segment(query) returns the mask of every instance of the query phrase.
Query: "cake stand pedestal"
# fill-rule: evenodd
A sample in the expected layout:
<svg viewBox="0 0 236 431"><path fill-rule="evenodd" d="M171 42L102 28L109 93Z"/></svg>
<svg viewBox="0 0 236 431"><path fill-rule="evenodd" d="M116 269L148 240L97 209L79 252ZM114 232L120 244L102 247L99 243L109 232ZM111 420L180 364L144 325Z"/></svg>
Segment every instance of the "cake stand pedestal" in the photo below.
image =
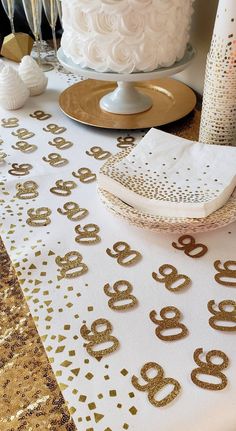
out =
<svg viewBox="0 0 236 431"><path fill-rule="evenodd" d="M193 91L183 83L170 79L161 79L180 72L186 68L192 61L195 56L195 50L189 45L182 60L169 67L163 68L150 72L127 73L97 72L92 69L86 68L82 68L76 64L64 54L62 47L58 51L58 60L65 68L73 73L90 79L78 83L70 87L61 94L59 102L61 108L64 113L70 117L83 123L93 125L99 127L112 128L131 129L146 128L166 124L181 118L191 112L195 106L196 102L196 97Z"/></svg>

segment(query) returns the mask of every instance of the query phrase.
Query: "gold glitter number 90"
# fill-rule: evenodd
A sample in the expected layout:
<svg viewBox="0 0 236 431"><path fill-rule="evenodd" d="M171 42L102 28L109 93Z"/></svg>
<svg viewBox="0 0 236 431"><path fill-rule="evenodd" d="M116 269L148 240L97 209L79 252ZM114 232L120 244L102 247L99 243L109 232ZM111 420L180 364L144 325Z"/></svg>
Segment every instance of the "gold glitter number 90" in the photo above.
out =
<svg viewBox="0 0 236 431"><path fill-rule="evenodd" d="M33 208L28 210L27 213L29 217L26 221L27 224L34 227L41 227L46 226L51 223L51 220L49 216L51 215L51 211L49 208L45 207L40 207L42 208L34 209Z"/></svg>
<svg viewBox="0 0 236 431"><path fill-rule="evenodd" d="M19 182L16 186L17 191L16 196L17 198L22 199L32 199L37 197L39 193L37 192L38 187L37 183L33 181L27 181L21 184Z"/></svg>
<svg viewBox="0 0 236 431"><path fill-rule="evenodd" d="M215 309L215 305L216 305L214 300L212 300L208 302L208 310L214 315L209 319L209 323L212 328L217 330L224 331L236 331L236 306L236 302L232 300L224 300L220 302L218 306L218 310ZM222 325L219 324L220 321L229 322L235 323L235 325L234 326ZM230 312L228 307L232 307Z"/></svg>
<svg viewBox="0 0 236 431"><path fill-rule="evenodd" d="M136 297L131 294L132 290L132 284L125 280L121 280L114 283L113 288L113 293L111 287L108 283L104 286L104 290L105 294L111 298L108 302L108 305L111 309L116 310L127 310L133 308L137 304L137 300ZM120 306L116 303L120 303L121 302ZM125 286L125 291L124 289Z"/></svg>
<svg viewBox="0 0 236 431"><path fill-rule="evenodd" d="M107 247L106 252L110 257L116 258L118 263L119 264L123 266L128 266L132 264L136 263L141 259L141 255L142 254L137 251L131 249L129 245L125 242L118 242L113 245L113 251Z"/></svg>
<svg viewBox="0 0 236 431"><path fill-rule="evenodd" d="M174 400L180 392L181 386L178 381L172 378L164 378L164 371L162 367L158 364L154 362L149 362L142 367L141 372L141 376L146 383L147 384L141 385L136 376L132 376L132 383L135 388L140 391L147 392L148 394L148 399L151 404L156 407L161 407L165 406ZM157 400L156 396L158 392L168 385L172 385L173 388L170 394L169 394L161 400ZM156 377L149 377L148 373L151 371L156 371Z"/></svg>
<svg viewBox="0 0 236 431"><path fill-rule="evenodd" d="M47 143L52 146L55 146L56 148L61 150L68 149L72 146L73 146L73 143L61 137L57 137Z"/></svg>
<svg viewBox="0 0 236 431"><path fill-rule="evenodd" d="M168 306L163 308L160 312L160 316L163 320L158 320L156 317L157 314L155 310L150 312L150 318L152 322L158 325L155 331L157 337L164 341L173 341L184 338L188 334L188 330L186 326L179 322L181 316L181 312L177 308L172 306ZM177 329L175 328L182 330L179 333L170 335L163 335L163 331L171 329ZM174 314L174 316L168 317L168 313Z"/></svg>
<svg viewBox="0 0 236 431"><path fill-rule="evenodd" d="M90 331L85 323L81 328L80 332L82 336L86 340L90 342L85 345L88 354L100 360L104 355L105 356L115 351L119 347L119 342L117 338L111 335L112 327L111 323L107 319L100 318L93 322ZM107 343L113 343L110 347L99 350L95 350L94 347L100 344ZM106 328L99 331L98 328L106 326L104 327Z"/></svg>
<svg viewBox="0 0 236 431"><path fill-rule="evenodd" d="M75 278L81 275L82 275L88 271L88 268L86 264L82 262L83 257L82 256L79 252L75 251L71 251L71 252L66 253L64 257L57 256L55 260L56 264L60 267L60 277L59 275L58 279L68 278L67 279ZM77 272L72 270L77 269Z"/></svg>
<svg viewBox="0 0 236 431"><path fill-rule="evenodd" d="M56 210L62 215L66 215L69 220L74 221L78 221L88 215L88 210L84 208L81 208L78 203L72 202L68 202L64 204L63 209L59 208Z"/></svg>
<svg viewBox="0 0 236 431"><path fill-rule="evenodd" d="M199 358L203 353L203 348L197 348L194 353L194 359L199 368L194 369L191 374L191 378L194 384L204 389L214 390L216 391L224 389L227 385L227 379L225 375L221 371L228 367L229 361L227 355L223 352L219 350L215 350L209 351L206 355L206 362L204 362ZM212 383L199 380L198 376L199 374L217 377L221 380L221 383ZM217 364L211 361L216 357L221 358L223 363Z"/></svg>
<svg viewBox="0 0 236 431"><path fill-rule="evenodd" d="M159 269L159 272L162 277L162 278L159 277L157 273L153 272L152 277L158 282L165 283L165 286L168 290L173 292L178 291L186 287L190 284L191 280L188 276L182 274L178 274L177 269L173 266L168 264L164 264L166 265L162 265ZM182 279L182 283L178 284L176 287L172 287L175 282L181 281Z"/></svg>
<svg viewBox="0 0 236 431"><path fill-rule="evenodd" d="M135 138L130 136L126 137L118 137L117 140L118 141L117 146L119 148L129 148L134 146Z"/></svg>
<svg viewBox="0 0 236 431"><path fill-rule="evenodd" d="M179 250L183 250L186 255L193 258L199 258L206 254L208 250L207 246L203 244L199 243L196 243L195 238L190 235L182 235L178 240L179 245L175 242L171 243L173 247ZM194 255L192 252L195 251ZM196 250L197 250L199 251L197 253Z"/></svg>
<svg viewBox="0 0 236 431"><path fill-rule="evenodd" d="M222 265L220 260L214 261L214 265L215 269L219 272L215 275L215 278L216 282L222 285L230 287L236 287L236 261L231 260L227 261ZM229 279L234 279L234 281L230 281Z"/></svg>
<svg viewBox="0 0 236 431"><path fill-rule="evenodd" d="M98 160L104 160L112 155L111 154L109 151L107 151L103 150L101 147L95 146L88 151L86 151L86 154L93 157Z"/></svg>
<svg viewBox="0 0 236 431"><path fill-rule="evenodd" d="M89 168L83 167L77 170L79 171L76 172L72 172L72 174L75 178L79 178L79 180L83 183L88 183L92 182L96 180L96 174L91 172L91 171Z"/></svg>
<svg viewBox="0 0 236 431"><path fill-rule="evenodd" d="M101 241L101 239L99 235L98 234L100 230L98 226L95 224L88 224L83 227L83 228L79 225L75 226L75 231L77 234L75 241L81 244L95 244Z"/></svg>

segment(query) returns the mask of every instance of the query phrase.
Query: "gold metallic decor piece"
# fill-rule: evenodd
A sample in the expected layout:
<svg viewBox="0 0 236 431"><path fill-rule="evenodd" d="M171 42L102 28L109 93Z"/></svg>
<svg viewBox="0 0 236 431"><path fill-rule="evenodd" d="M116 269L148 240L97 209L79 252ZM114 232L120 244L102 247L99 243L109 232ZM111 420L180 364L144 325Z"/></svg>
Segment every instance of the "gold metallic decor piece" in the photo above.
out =
<svg viewBox="0 0 236 431"><path fill-rule="evenodd" d="M114 352L119 346L119 342L117 338L111 335L112 330L112 326L110 322L103 318L99 318L93 322L90 330L85 323L81 328L80 332L82 336L88 343L85 343L84 347L85 347L89 355L99 360L104 356ZM104 343L113 343L110 347L99 350L93 348ZM99 326L105 326L105 329L99 331Z"/></svg>
<svg viewBox="0 0 236 431"><path fill-rule="evenodd" d="M222 264L220 260L214 261L214 265L215 269L219 272L214 277L216 282L224 286L231 287L236 287L236 261L234 260L229 260ZM230 279L234 279L231 282Z"/></svg>
<svg viewBox="0 0 236 431"><path fill-rule="evenodd" d="M80 182L85 183L89 183L95 181L96 181L96 174L92 172L91 171L89 168L83 167L77 170L79 171L76 172L72 172L72 175L80 180Z"/></svg>
<svg viewBox="0 0 236 431"><path fill-rule="evenodd" d="M62 150L67 149L73 146L73 143L69 141L68 141L64 138L60 137L56 137L51 141L48 142L48 144L54 146L58 149Z"/></svg>
<svg viewBox="0 0 236 431"><path fill-rule="evenodd" d="M191 279L187 276L183 274L178 274L178 272L176 268L172 265L168 264L164 264L159 268L159 272L162 277L162 278L158 276L158 274L154 272L152 274L153 279L158 282L166 284L165 285L165 286L169 291L174 292L179 291L187 287L188 287L191 282ZM173 285L174 284L179 281L181 282L176 286L174 288Z"/></svg>
<svg viewBox="0 0 236 431"><path fill-rule="evenodd" d="M16 197L23 200L32 199L36 198L39 194L38 191L38 187L37 183L31 180L23 183L20 183L16 184L16 191L17 189Z"/></svg>
<svg viewBox="0 0 236 431"><path fill-rule="evenodd" d="M232 300L224 300L219 303L217 307L219 309L216 309L216 305L214 300L212 300L208 302L208 310L214 315L209 319L209 323L212 328L217 330L224 331L230 331L228 332L236 331L236 302ZM233 323L235 325L223 325L222 322L227 322L232 324ZM218 323L221 322L221 324Z"/></svg>
<svg viewBox="0 0 236 431"><path fill-rule="evenodd" d="M80 244L90 245L92 244L96 244L102 240L98 234L100 232L100 228L95 224L87 224L83 227L82 228L79 224L75 227L75 231L77 235L75 238L75 241Z"/></svg>
<svg viewBox="0 0 236 431"><path fill-rule="evenodd" d="M173 247L179 250L183 250L186 255L193 258L199 258L203 256L207 253L208 249L206 245L200 243L196 243L195 239L193 236L189 235L182 235L178 240L179 245L175 242L171 243ZM199 250L193 254L191 253L196 250Z"/></svg>
<svg viewBox="0 0 236 431"><path fill-rule="evenodd" d="M69 220L74 221L78 221L87 216L89 212L88 211L87 209L83 208L80 207L79 204L78 204L74 202L66 202L63 207L63 209L59 208L57 209L58 213L62 215L66 215Z"/></svg>
<svg viewBox="0 0 236 431"><path fill-rule="evenodd" d="M95 146L88 151L86 151L86 154L90 156L95 158L97 160L104 160L111 156L111 153L108 151L103 150L101 147Z"/></svg>
<svg viewBox="0 0 236 431"><path fill-rule="evenodd" d="M58 276L58 280L65 279L63 278L70 279L75 278L84 274L88 271L88 268L86 264L82 262L83 258L81 254L77 251L73 251L66 253L64 257L57 256L55 260L56 263L59 267L60 276ZM72 270L76 269L76 271Z"/></svg>
<svg viewBox="0 0 236 431"><path fill-rule="evenodd" d="M11 128L18 127L19 125L19 119L15 117L13 117L11 118L5 119L5 118L1 120L1 126L5 128Z"/></svg>
<svg viewBox="0 0 236 431"><path fill-rule="evenodd" d="M49 132L53 134L59 134L64 133L67 129L65 127L59 126L55 124L49 124L44 128L42 129L46 132Z"/></svg>
<svg viewBox="0 0 236 431"><path fill-rule="evenodd" d="M227 379L225 375L221 371L229 366L229 359L225 353L219 350L215 350L209 351L206 355L206 361L204 362L200 359L200 355L204 354L202 348L197 348L194 353L194 359L198 367L192 371L191 376L193 383L201 388L216 391L224 389L227 385ZM199 374L204 375L213 376L219 378L221 382L219 383L212 383L200 380L198 377ZM220 364L213 362L211 358L218 358L222 359L222 363Z"/></svg>
<svg viewBox="0 0 236 431"><path fill-rule="evenodd" d="M181 389L180 383L176 380L172 378L164 378L164 371L162 367L158 364L154 362L149 362L144 365L141 369L140 373L142 378L146 383L143 385L140 384L137 376L132 376L132 383L135 388L140 391L147 392L148 394L148 399L151 404L155 407L162 407L167 405L173 401L179 394ZM170 385L174 387L173 388L170 394L165 396L163 399L159 400L156 399L156 395L165 387ZM156 377L149 377L149 371L156 371Z"/></svg>
<svg viewBox="0 0 236 431"><path fill-rule="evenodd" d="M30 114L30 117L42 121L46 120L52 117L52 115L44 112L45 111L39 110L35 110L33 114Z"/></svg>
<svg viewBox="0 0 236 431"><path fill-rule="evenodd" d="M24 141L19 141L14 145L12 145L12 148L16 150L18 150L24 153L30 153L36 150L37 150L38 147L37 146L33 144L29 144L28 142Z"/></svg>
<svg viewBox="0 0 236 431"><path fill-rule="evenodd" d="M123 149L127 148L131 148L135 146L134 141L135 143L135 138L131 136L126 136L128 137L118 137L117 140L117 147Z"/></svg>
<svg viewBox="0 0 236 431"><path fill-rule="evenodd" d="M130 115L114 114L103 111L100 107L99 103L101 98L108 93L114 90L116 86L116 82L101 81L88 79L75 84L68 88L60 95L59 104L63 112L71 118L82 123L93 126L112 129L134 129L147 128L164 125L182 118L192 111L196 104L196 94L188 87L179 81L172 79L161 79L135 83L135 87L142 93L152 98L153 106L145 112Z"/></svg>
<svg viewBox="0 0 236 431"><path fill-rule="evenodd" d="M107 247L106 252L110 257L116 258L118 263L119 264L123 266L128 266L136 263L140 260L142 256L140 252L131 249L129 245L125 242L119 241L121 242L116 242L113 246L113 251Z"/></svg>
<svg viewBox="0 0 236 431"><path fill-rule="evenodd" d="M68 181L61 180L57 180L54 187L50 188L50 192L56 195L61 196L68 196L71 194L71 190L77 187L77 184L73 181L68 180Z"/></svg>
<svg viewBox="0 0 236 431"><path fill-rule="evenodd" d="M45 156L41 159L44 161L50 164L50 166L55 167L60 167L64 166L69 163L68 159L62 157L60 154L56 153L50 153L46 158Z"/></svg>
<svg viewBox="0 0 236 431"><path fill-rule="evenodd" d="M72 420L66 403L62 395L57 381L45 352L43 345L26 302L14 267L8 255L1 239L0 240L0 267L1 281L0 285L1 305L1 408L0 416L1 420L1 431L6 431L9 427L13 430L35 430L76 431L76 427Z"/></svg>
<svg viewBox="0 0 236 431"><path fill-rule="evenodd" d="M104 287L104 291L107 296L110 297L108 304L109 308L116 311L124 311L132 309L137 305L137 298L133 295L131 293L133 289L132 284L125 280L120 280L116 282L115 282L112 288L108 282Z"/></svg>
<svg viewBox="0 0 236 431"><path fill-rule="evenodd" d="M6 58L15 62L20 62L22 58L26 55L30 55L33 45L34 41L30 35L23 33L19 32L14 34L12 33L8 35L4 38L1 50L1 55Z"/></svg>
<svg viewBox="0 0 236 431"><path fill-rule="evenodd" d="M151 311L149 316L152 322L157 325L155 332L156 336L160 339L164 341L173 341L181 339L188 335L188 331L187 327L183 324L178 321L181 319L181 312L177 308L172 306L168 306L163 308L160 312L161 319L159 321L156 317L157 314L155 310ZM162 334L164 331L172 329L176 329L176 328L181 330L177 334L167 335ZM168 313L174 313L174 316L168 317Z"/></svg>
<svg viewBox="0 0 236 431"><path fill-rule="evenodd" d="M12 135L17 137L19 139L26 140L36 135L34 134L36 133L31 132L25 128L21 128L11 133Z"/></svg>
<svg viewBox="0 0 236 431"><path fill-rule="evenodd" d="M26 221L27 224L33 227L43 227L49 225L51 222L50 216L52 212L51 211L49 208L45 207L41 207L41 208L34 209L32 208L27 211L27 213L29 217Z"/></svg>
<svg viewBox="0 0 236 431"><path fill-rule="evenodd" d="M22 164L14 163L13 162L12 167L8 172L10 175L17 176L24 176L29 174L31 169L33 168L33 166L29 164Z"/></svg>

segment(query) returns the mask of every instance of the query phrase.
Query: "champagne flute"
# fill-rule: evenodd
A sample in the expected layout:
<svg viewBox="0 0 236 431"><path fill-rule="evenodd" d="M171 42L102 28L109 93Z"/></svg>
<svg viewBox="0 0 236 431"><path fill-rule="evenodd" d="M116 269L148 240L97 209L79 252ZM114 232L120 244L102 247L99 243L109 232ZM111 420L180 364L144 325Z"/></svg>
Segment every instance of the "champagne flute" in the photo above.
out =
<svg viewBox="0 0 236 431"><path fill-rule="evenodd" d="M22 0L23 6L28 24L34 36L36 44L37 54L38 58L37 59L39 66L43 71L48 71L53 69L53 66L48 63L42 62L41 54L40 39L40 32L42 16L42 0Z"/></svg>
<svg viewBox="0 0 236 431"><path fill-rule="evenodd" d="M62 7L61 0L57 0L57 5L58 13L61 25L62 27Z"/></svg>
<svg viewBox="0 0 236 431"><path fill-rule="evenodd" d="M57 48L56 29L56 24L58 16L58 10L56 0L42 0L45 13L47 19L52 31L54 54L53 56L46 56L47 59L50 59L50 61L57 61Z"/></svg>
<svg viewBox="0 0 236 431"><path fill-rule="evenodd" d="M3 7L9 19L11 27L11 33L15 34L14 21L14 6L15 0L1 0L2 2Z"/></svg>

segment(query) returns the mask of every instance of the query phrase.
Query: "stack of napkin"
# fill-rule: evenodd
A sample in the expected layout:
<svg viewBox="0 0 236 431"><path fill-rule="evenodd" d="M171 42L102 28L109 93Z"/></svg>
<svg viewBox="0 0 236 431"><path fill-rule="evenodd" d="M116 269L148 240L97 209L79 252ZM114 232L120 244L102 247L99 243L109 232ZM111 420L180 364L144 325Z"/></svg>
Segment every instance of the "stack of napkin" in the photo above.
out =
<svg viewBox="0 0 236 431"><path fill-rule="evenodd" d="M221 207L226 203L236 187L236 147L203 144L177 137L155 129L150 129L143 139L121 160L113 163L106 163L101 169L98 176L98 186L116 196L126 203L143 212L164 217L204 218Z"/></svg>

